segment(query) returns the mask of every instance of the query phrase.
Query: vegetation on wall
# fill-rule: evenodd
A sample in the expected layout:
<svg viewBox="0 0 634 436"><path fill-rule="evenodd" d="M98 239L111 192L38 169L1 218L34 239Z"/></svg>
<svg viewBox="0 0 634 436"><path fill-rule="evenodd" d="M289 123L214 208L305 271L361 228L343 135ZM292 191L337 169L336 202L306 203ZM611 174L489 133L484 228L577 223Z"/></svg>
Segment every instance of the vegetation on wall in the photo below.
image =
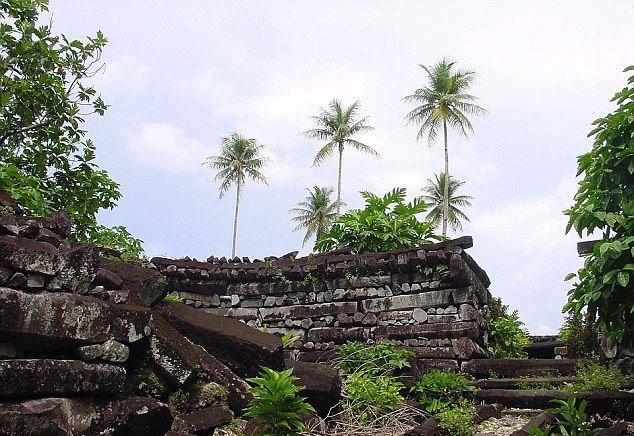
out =
<svg viewBox="0 0 634 436"><path fill-rule="evenodd" d="M108 107L87 80L99 71L101 54L107 40L101 32L82 40L69 39L66 35L53 35L51 22L41 23L47 18L40 16L48 10L48 0L0 0L0 185L33 215L46 215L56 210L64 210L70 215L72 223L72 238L77 242L93 242L136 255L140 254L141 241L132 237L124 226L109 229L96 223L99 210L114 208L121 195L118 184L96 164L96 147L82 127L86 117L94 114L103 115Z"/></svg>
<svg viewBox="0 0 634 436"><path fill-rule="evenodd" d="M489 319L488 321L490 332L488 347L487 347L491 357L508 359L517 358L526 358L527 355L523 348L531 342L528 333L519 317L517 310L510 314L501 316L494 319Z"/></svg>
<svg viewBox="0 0 634 436"><path fill-rule="evenodd" d="M565 212L569 217L567 232L574 228L580 236L590 236L595 232L602 232L602 239L594 245L592 252L587 255L583 267L575 274L569 274L566 279L577 278L568 294L568 301L563 310L580 313L586 311L590 320L605 330L610 339L632 346L634 342L634 263L634 74L623 89L615 94L612 100L618 107L611 113L594 121L595 128L587 135L594 138L592 149L578 157L578 174L582 176L573 206ZM626 72L634 72L634 65L625 69Z"/></svg>
<svg viewBox="0 0 634 436"><path fill-rule="evenodd" d="M569 357L576 358L591 358L600 354L600 347L597 330L595 324L590 321L587 315L581 313L573 312L566 317L559 333L559 338L564 341L567 347L567 353Z"/></svg>
<svg viewBox="0 0 634 436"><path fill-rule="evenodd" d="M322 252L347 247L356 253L384 251L400 248L411 248L421 244L441 240L433 231L433 224L429 222L419 221L417 215L427 211L427 204L420 198L416 198L410 202L405 203L406 193L405 188L397 188L381 197L377 196L369 192L360 192L365 201L365 208L350 211L335 220L330 228L315 245L315 250Z"/></svg>

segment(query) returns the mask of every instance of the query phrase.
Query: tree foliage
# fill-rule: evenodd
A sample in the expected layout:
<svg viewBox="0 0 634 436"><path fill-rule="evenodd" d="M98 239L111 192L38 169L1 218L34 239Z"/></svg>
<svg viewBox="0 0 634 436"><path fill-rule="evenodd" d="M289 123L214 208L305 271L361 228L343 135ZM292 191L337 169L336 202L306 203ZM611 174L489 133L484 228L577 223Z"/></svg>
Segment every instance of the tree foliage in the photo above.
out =
<svg viewBox="0 0 634 436"><path fill-rule="evenodd" d="M315 250L322 252L347 247L357 253L367 252L386 251L399 248L410 248L421 244L440 239L433 231L433 223L420 221L415 216L427 211L427 204L419 197L408 203L405 202L406 188L397 188L381 197L377 196L369 192L360 192L365 201L365 209L351 210L334 221L331 227L315 245Z"/></svg>
<svg viewBox="0 0 634 436"><path fill-rule="evenodd" d="M309 195L302 201L298 203L296 208L291 209L291 213L296 215L292 218L297 224L294 231L305 229L306 233L302 244L304 244L315 235L316 240L319 240L324 232L329 228L331 222L335 219L337 203L330 200L334 188L328 187L320 187L315 185L311 188L307 188Z"/></svg>
<svg viewBox="0 0 634 436"><path fill-rule="evenodd" d="M629 78L627 85L612 98L618 107L611 113L593 122L595 128L587 135L594 138L592 150L578 157L578 175L583 175L572 207L565 212L569 217L567 232L574 228L580 236L589 235L596 231L602 232L604 238L593 246L593 251L586 258L583 267L575 274L569 274L565 279L577 279L569 293L565 311L580 312L585 309L590 319L604 329L612 340L622 341L627 345L634 345L634 75ZM634 73L634 65L624 70Z"/></svg>
<svg viewBox="0 0 634 436"><path fill-rule="evenodd" d="M462 221L470 221L466 214L460 208L470 206L473 197L466 195L458 195L457 192L466 182L455 179L451 174L448 179L449 183L448 190L448 200L449 204L448 223L452 230L457 231L462 231ZM441 223L443 216L444 194L444 188L446 180L444 173L439 174L434 174L434 180L427 178L427 184L423 189L424 193L423 198L433 207L425 218L437 226Z"/></svg>
<svg viewBox="0 0 634 436"><path fill-rule="evenodd" d="M114 207L121 196L118 184L111 179L106 171L100 169L95 162L95 146L82 127L85 117L92 114L103 115L107 106L92 86L85 82L98 71L102 50L107 41L101 31L83 41L53 34L50 22L43 24L41 14L48 11L48 0L0 0L0 184L33 215L45 215L56 210L64 210L70 215L73 226L73 238L80 242L90 241L100 243L103 227L96 224L96 216L100 209ZM133 238L123 226L114 230L129 244L139 246L141 241Z"/></svg>

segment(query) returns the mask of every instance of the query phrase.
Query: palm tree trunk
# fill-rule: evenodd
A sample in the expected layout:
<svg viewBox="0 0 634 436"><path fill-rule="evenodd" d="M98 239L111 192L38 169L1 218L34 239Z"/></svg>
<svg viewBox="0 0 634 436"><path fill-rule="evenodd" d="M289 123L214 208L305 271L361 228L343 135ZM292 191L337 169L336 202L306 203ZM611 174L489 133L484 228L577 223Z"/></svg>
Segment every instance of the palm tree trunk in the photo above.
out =
<svg viewBox="0 0 634 436"><path fill-rule="evenodd" d="M232 253L231 257L234 258L236 255L237 227L238 223L239 197L240 195L240 180L237 181L236 196L235 210L234 219L233 232L232 249Z"/></svg>
<svg viewBox="0 0 634 436"><path fill-rule="evenodd" d="M337 200L337 206L336 213L337 217L340 216L341 200L341 195L342 173L342 160L343 148L342 144L339 144L339 156L338 173L338 177Z"/></svg>
<svg viewBox="0 0 634 436"><path fill-rule="evenodd" d="M449 161L448 154L447 131L447 127L446 120L443 121L444 139L445 165L444 178L443 201L443 214L442 235L446 236L447 232L447 228L449 211Z"/></svg>

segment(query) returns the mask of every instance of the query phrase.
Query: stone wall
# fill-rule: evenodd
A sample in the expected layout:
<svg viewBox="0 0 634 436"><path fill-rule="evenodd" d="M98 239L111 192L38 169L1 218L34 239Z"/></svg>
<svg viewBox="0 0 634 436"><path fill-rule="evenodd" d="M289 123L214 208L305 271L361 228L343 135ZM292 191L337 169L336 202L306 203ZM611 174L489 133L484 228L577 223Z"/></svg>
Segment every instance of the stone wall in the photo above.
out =
<svg viewBox="0 0 634 436"><path fill-rule="evenodd" d="M279 258L269 257L262 260L210 258L203 262L186 258L181 260L154 258L152 262L168 279L168 290L182 299L188 305L209 313L231 317L272 333L282 334L290 332L299 338L291 347L290 358L306 361L319 361L331 355L335 345L350 340L370 343L392 339L415 352L419 359L434 359L436 364L452 367L462 360L485 355L483 349L487 339L482 319L489 297L487 288L490 282L486 274L464 250L473 245L470 236L457 239L405 250L357 255L342 250L315 256L295 258L296 252Z"/></svg>

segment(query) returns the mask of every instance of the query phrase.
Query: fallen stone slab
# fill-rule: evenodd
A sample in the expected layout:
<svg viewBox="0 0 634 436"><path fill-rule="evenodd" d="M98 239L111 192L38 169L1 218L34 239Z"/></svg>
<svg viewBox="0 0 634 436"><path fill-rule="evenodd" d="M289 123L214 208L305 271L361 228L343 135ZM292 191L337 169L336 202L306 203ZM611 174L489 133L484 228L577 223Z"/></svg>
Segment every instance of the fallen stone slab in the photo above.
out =
<svg viewBox="0 0 634 436"><path fill-rule="evenodd" d="M44 435L63 436L82 435L128 435L151 436L163 434L171 428L172 418L168 406L151 398L133 397L119 400L105 400L86 398L49 398L30 400L17 403L0 404L0 434L5 435L37 436Z"/></svg>
<svg viewBox="0 0 634 436"><path fill-rule="evenodd" d="M237 320L213 315L179 303L169 303L157 311L169 322L186 337L206 350L226 365L241 377L258 375L261 366L265 366L275 369L283 369L283 351L281 339L277 336L265 333L250 327Z"/></svg>
<svg viewBox="0 0 634 436"><path fill-rule="evenodd" d="M120 289L123 284L123 279L117 274L109 270L102 268L98 268L93 284L100 286L104 286L105 289L110 290L116 290Z"/></svg>
<svg viewBox="0 0 634 436"><path fill-rule="evenodd" d="M15 218L19 226L25 225L28 221L36 223L37 227L40 229L44 229L52 232L64 239L70 235L71 227L71 221L69 215L65 212L61 211L57 211L45 217L20 216Z"/></svg>
<svg viewBox="0 0 634 436"><path fill-rule="evenodd" d="M443 433L442 429L440 428L438 420L432 417L427 419L420 425L412 428L403 434L403 436L441 436Z"/></svg>
<svg viewBox="0 0 634 436"><path fill-rule="evenodd" d="M28 398L63 395L112 394L119 392L126 378L126 372L124 368L115 365L98 363L90 364L81 361L71 360L36 359L16 359L14 360L0 360L0 398L5 399Z"/></svg>
<svg viewBox="0 0 634 436"><path fill-rule="evenodd" d="M522 428L511 433L511 436L529 436L532 430L537 429L545 428L546 426L550 426L556 423L557 417L552 412L545 411L530 419Z"/></svg>
<svg viewBox="0 0 634 436"><path fill-rule="evenodd" d="M89 344L99 344L111 339L124 343L131 343L150 335L152 331L152 318L148 309L119 305L114 305L89 297L72 294L31 294L6 288L0 288L0 331L2 337L15 343L24 351L52 351L73 350L78 347Z"/></svg>
<svg viewBox="0 0 634 436"><path fill-rule="evenodd" d="M130 354L130 349L125 345L111 339L104 343L84 346L77 349L77 353L80 359L86 361L90 361L98 359L100 360L117 363L122 363L126 361Z"/></svg>
<svg viewBox="0 0 634 436"><path fill-rule="evenodd" d="M566 376L575 374L579 360L571 359L529 359L525 360L515 359L474 359L467 362L463 362L461 368L462 372L468 373L478 378L488 378L492 372L500 377L511 378L515 378L525 376Z"/></svg>
<svg viewBox="0 0 634 436"><path fill-rule="evenodd" d="M61 264L60 256L57 249L52 245L47 243L14 236L4 235L0 237L0 266L8 268L12 270L20 270L39 273L51 276L55 275L59 271Z"/></svg>
<svg viewBox="0 0 634 436"><path fill-rule="evenodd" d="M293 375L300 379L295 383L305 387L305 390L301 391L300 396L305 396L310 404L312 405L320 416L325 417L333 407L337 405L341 397L341 378L336 369L326 365L285 359L285 364L286 368L293 368Z"/></svg>
<svg viewBox="0 0 634 436"><path fill-rule="evenodd" d="M566 344L563 341L553 340L551 341L547 341L535 342L528 345L524 347L524 351L527 353L529 358L555 359L555 348L562 347Z"/></svg>
<svg viewBox="0 0 634 436"><path fill-rule="evenodd" d="M211 355L202 347L191 342L160 316L155 316L155 333L150 340L150 352L153 365L172 383L178 386L184 385L193 373L199 371L205 374L210 380L223 386L227 392L227 400L232 410L237 414L241 413L253 396L248 392L249 385L216 358Z"/></svg>
<svg viewBox="0 0 634 436"><path fill-rule="evenodd" d="M544 409L552 406L549 400L556 399L566 400L572 396L576 397L578 401L587 400L588 404L587 409L587 413L604 413L614 409L614 402L623 402L626 404L634 400L634 392L622 391L570 392L555 390L517 390L489 389L476 392L476 400L488 403L499 403L509 407L533 409Z"/></svg>
<svg viewBox="0 0 634 436"><path fill-rule="evenodd" d="M223 405L216 405L200 409L199 409L190 413L179 415L178 417L182 422L184 428L179 428L180 431L184 430L192 434L199 435L205 435L212 434L214 429L228 423L233 419L234 415L230 409Z"/></svg>

